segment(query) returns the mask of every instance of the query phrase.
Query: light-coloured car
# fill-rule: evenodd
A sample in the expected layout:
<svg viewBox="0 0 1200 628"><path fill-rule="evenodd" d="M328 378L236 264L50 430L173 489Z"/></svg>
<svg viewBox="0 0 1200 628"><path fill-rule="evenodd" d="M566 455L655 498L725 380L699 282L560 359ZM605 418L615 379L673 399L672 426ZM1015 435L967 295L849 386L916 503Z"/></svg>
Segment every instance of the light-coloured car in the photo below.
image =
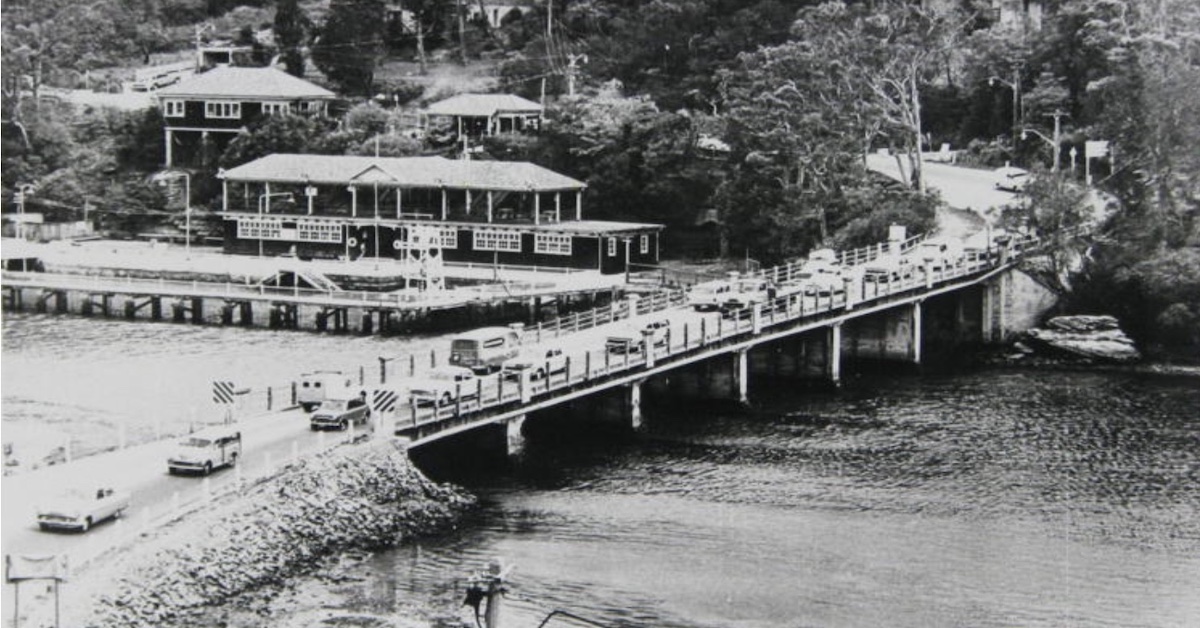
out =
<svg viewBox="0 0 1200 628"><path fill-rule="evenodd" d="M963 263L963 255L964 251L963 242L955 238L944 236L935 236L922 241L913 253L917 259L920 267L936 272L941 272L959 266Z"/></svg>
<svg viewBox="0 0 1200 628"><path fill-rule="evenodd" d="M703 283L692 286L688 293L688 303L697 311L715 310L719 308L729 294L733 291L734 287L730 281L718 280Z"/></svg>
<svg viewBox="0 0 1200 628"><path fill-rule="evenodd" d="M609 352L622 354L643 352L645 348L645 338L647 330L655 347L665 347L669 340L670 321L666 319L658 319L649 321L629 323L610 333L606 340L606 348Z"/></svg>
<svg viewBox="0 0 1200 628"><path fill-rule="evenodd" d="M532 380L539 380L547 376L561 373L566 370L567 356L561 347L548 347L543 349L528 348L515 358L506 361L502 367L503 376L507 379L514 380L518 379L527 371Z"/></svg>
<svg viewBox="0 0 1200 628"><path fill-rule="evenodd" d="M727 297L722 304L722 310L734 310L749 307L759 303L765 303L771 299L776 289L769 280L759 277L747 277L735 281L734 289Z"/></svg>
<svg viewBox="0 0 1200 628"><path fill-rule="evenodd" d="M912 260L906 256L884 255L862 265L861 270L862 281L866 284L889 285L899 281L911 278L914 274Z"/></svg>
<svg viewBox="0 0 1200 628"><path fill-rule="evenodd" d="M445 406L456 402L461 394L462 401L477 397L477 376L470 368L455 366L445 366L432 369L423 377L412 380L409 385L410 400L417 405L432 405Z"/></svg>
<svg viewBox="0 0 1200 628"><path fill-rule="evenodd" d="M310 430L331 429L346 430L351 424L358 425L364 424L369 420L370 410L364 398L360 396L347 399L328 399L321 403L310 417Z"/></svg>
<svg viewBox="0 0 1200 628"><path fill-rule="evenodd" d="M217 468L236 465L241 455L242 445L240 432L228 426L216 426L196 432L178 442L174 451L168 459L168 470L171 475L181 472L197 472L207 475Z"/></svg>
<svg viewBox="0 0 1200 628"><path fill-rule="evenodd" d="M1014 192L1019 192L1023 191L1029 180L1029 171L1009 165L993 170L994 180L994 185L996 189Z"/></svg>
<svg viewBox="0 0 1200 628"><path fill-rule="evenodd" d="M95 489L72 489L47 500L37 508L37 523L42 530L65 529L86 532L94 525L107 519L120 517L129 506L131 500L129 492L103 486Z"/></svg>

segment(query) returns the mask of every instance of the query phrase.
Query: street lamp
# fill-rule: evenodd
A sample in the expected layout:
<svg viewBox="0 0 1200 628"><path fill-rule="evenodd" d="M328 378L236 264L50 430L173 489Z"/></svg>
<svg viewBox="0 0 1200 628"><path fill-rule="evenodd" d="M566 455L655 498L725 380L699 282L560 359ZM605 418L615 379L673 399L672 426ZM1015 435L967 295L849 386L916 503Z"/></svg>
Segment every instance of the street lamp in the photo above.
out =
<svg viewBox="0 0 1200 628"><path fill-rule="evenodd" d="M190 244L192 237L191 231L190 188L190 173L185 171L174 171L169 174L170 178L183 177L185 184L185 258L190 261Z"/></svg>
<svg viewBox="0 0 1200 628"><path fill-rule="evenodd" d="M989 86L993 86L997 83L1007 86L1012 92L1012 143L1014 154L1016 150L1016 139L1019 126L1020 96L1020 73L1019 66L1014 66L1013 71L1013 77L1011 82L997 76L991 76L988 80Z"/></svg>
<svg viewBox="0 0 1200 628"><path fill-rule="evenodd" d="M1054 125L1053 138L1049 138L1035 129L1027 128L1022 129L1021 134L1021 139L1027 139L1027 134L1033 134L1051 145L1053 150L1053 161L1051 171L1056 173L1059 167L1061 144L1061 126L1060 121L1062 116L1069 115L1061 110L1056 110L1053 112L1045 115L1054 118Z"/></svg>

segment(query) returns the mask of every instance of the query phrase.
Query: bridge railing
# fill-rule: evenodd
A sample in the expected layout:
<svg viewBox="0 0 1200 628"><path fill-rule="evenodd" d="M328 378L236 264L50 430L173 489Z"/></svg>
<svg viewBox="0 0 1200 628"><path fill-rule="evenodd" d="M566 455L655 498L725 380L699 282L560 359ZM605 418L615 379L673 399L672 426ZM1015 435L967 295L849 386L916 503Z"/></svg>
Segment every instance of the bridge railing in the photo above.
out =
<svg viewBox="0 0 1200 628"><path fill-rule="evenodd" d="M999 267L1004 256L997 250L970 253L958 264L912 273L883 283L862 283L850 290L811 294L793 294L781 297L759 308L744 308L719 317L711 324L708 319L671 328L664 344L648 348L654 357L647 355L647 350L613 352L605 346L568 354L565 368L554 373L548 363L544 371L548 375L538 380L506 379L499 374L478 378L472 391L456 395L454 403L446 405L419 406L411 404L398 410L396 420L397 429L416 428L437 423L467 423L480 412L513 408L524 400L535 401L556 392L574 389L644 367L653 359L657 363L668 363L680 355L717 346L721 343L745 337L754 331L807 319L836 316L861 305L868 305L881 299L915 293L948 281L969 276ZM1036 237L1022 237L1009 244L1006 256L1037 248L1040 243Z"/></svg>

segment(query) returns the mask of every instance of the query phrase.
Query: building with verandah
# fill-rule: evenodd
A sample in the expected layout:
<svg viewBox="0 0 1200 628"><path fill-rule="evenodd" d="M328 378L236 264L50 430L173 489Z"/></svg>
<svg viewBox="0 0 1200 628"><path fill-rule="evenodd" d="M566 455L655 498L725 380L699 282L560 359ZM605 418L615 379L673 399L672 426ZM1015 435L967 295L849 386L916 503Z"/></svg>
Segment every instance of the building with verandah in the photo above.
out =
<svg viewBox="0 0 1200 628"><path fill-rule="evenodd" d="M660 224L587 220L583 217L583 182L531 163L475 160L452 160L440 157L384 157L293 154L273 154L221 172L225 251L231 253L269 255L292 253L302 258L346 259L373 258L404 259L417 231L439 230L442 257L447 264L507 265L562 270L590 270L605 273L622 273L631 265L658 263Z"/></svg>

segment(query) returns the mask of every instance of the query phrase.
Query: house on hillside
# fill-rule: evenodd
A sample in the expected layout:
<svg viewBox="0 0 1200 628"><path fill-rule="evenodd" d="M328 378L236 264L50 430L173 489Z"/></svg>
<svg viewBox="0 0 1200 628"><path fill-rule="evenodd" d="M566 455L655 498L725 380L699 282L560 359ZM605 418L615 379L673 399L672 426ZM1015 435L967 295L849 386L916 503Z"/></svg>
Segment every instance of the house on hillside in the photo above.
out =
<svg viewBox="0 0 1200 628"><path fill-rule="evenodd" d="M425 112L427 129L437 124L439 120L448 121L456 136L474 138L506 133L526 133L540 130L544 120L544 107L540 104L511 94L460 94L427 106Z"/></svg>
<svg viewBox="0 0 1200 628"><path fill-rule="evenodd" d="M399 158L331 155L275 154L221 172L225 252L256 255L294 254L302 258L357 259L366 257L404 259L417 241L439 241L441 259L450 264L513 265L619 273L632 264L657 264L661 224L584 220L582 202L584 183L531 163L416 157Z"/></svg>
<svg viewBox="0 0 1200 628"><path fill-rule="evenodd" d="M158 91L156 95L163 113L166 138L166 167L200 165L220 154L238 133L244 132L249 124L271 115L327 115L329 105L335 98L335 93L275 68L219 67Z"/></svg>

